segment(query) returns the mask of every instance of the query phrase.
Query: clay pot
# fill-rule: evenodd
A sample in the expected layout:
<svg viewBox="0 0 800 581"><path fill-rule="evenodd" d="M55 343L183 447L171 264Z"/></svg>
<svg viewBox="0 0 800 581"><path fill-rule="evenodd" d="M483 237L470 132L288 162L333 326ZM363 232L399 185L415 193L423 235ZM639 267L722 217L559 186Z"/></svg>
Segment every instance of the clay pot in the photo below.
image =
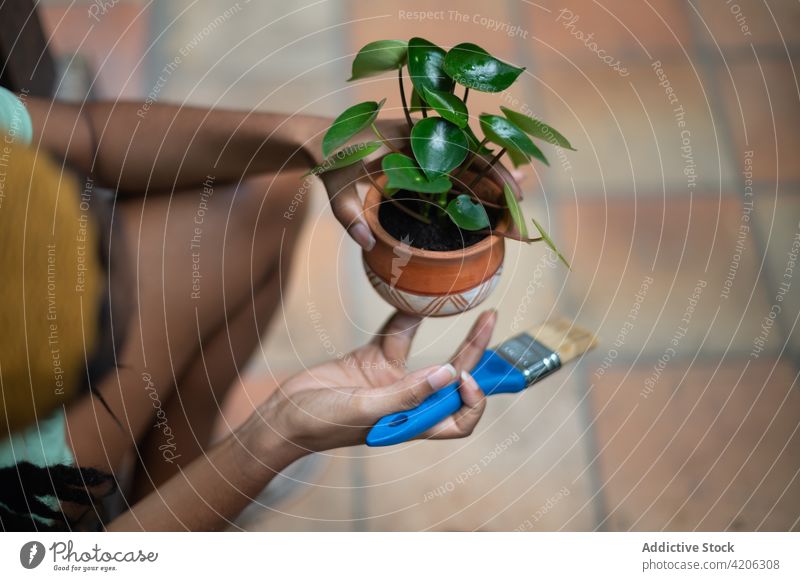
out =
<svg viewBox="0 0 800 581"><path fill-rule="evenodd" d="M365 218L376 239L376 245L371 251L363 253L364 267L371 284L383 299L401 311L422 316L449 316L472 309L486 299L496 287L502 272L504 256L504 237L491 235L464 249L449 251L433 251L420 249L401 242L388 233L379 222L378 210L381 203L389 203L373 185L367 193L364 203ZM472 190L484 200L500 204L503 198L502 185L486 177ZM506 210L494 229L502 231L509 231L510 217ZM375 181L382 188L387 177L382 176Z"/></svg>

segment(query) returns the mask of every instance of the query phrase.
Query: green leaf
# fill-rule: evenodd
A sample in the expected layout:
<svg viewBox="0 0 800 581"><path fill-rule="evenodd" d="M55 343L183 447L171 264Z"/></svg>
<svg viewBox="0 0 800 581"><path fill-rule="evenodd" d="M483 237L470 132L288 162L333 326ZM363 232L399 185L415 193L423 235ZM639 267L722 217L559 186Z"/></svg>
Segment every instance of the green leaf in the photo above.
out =
<svg viewBox="0 0 800 581"><path fill-rule="evenodd" d="M364 46L357 54L352 65L352 75L348 82L382 73L391 70L395 70L403 66L406 60L407 52L407 42L398 40L383 40L372 42Z"/></svg>
<svg viewBox="0 0 800 581"><path fill-rule="evenodd" d="M357 104L349 108L337 117L324 136L322 144L322 153L326 157L353 137L374 122L386 99L379 102L370 101Z"/></svg>
<svg viewBox="0 0 800 581"><path fill-rule="evenodd" d="M514 150L518 153L523 155L527 158L534 157L548 165L549 163L541 151L522 130L509 120L503 117L494 115L482 114L480 117L480 124L485 136L492 142L497 144L509 150Z"/></svg>
<svg viewBox="0 0 800 581"><path fill-rule="evenodd" d="M411 132L411 147L417 162L429 179L433 179L452 170L460 165L464 160L469 151L469 145L466 134L454 124L442 118L431 117L419 121L415 124Z"/></svg>
<svg viewBox="0 0 800 581"><path fill-rule="evenodd" d="M514 149L508 149L507 153L515 168L528 164L531 161L527 154L521 153Z"/></svg>
<svg viewBox="0 0 800 581"><path fill-rule="evenodd" d="M424 193L446 193L453 187L450 181L445 175L432 180L428 180L414 160L402 154L392 153L385 156L382 161L382 167L385 174L388 178L385 188L395 190L407 190Z"/></svg>
<svg viewBox="0 0 800 581"><path fill-rule="evenodd" d="M469 195L465 194L461 194L449 202L445 210L453 222L462 229L471 231L484 229L490 226L489 218L485 210L481 204L473 202Z"/></svg>
<svg viewBox="0 0 800 581"><path fill-rule="evenodd" d="M468 43L462 43L452 48L447 54L444 61L444 70L452 78L462 85L478 91L495 93L506 89L511 86L518 77L525 69L515 67L495 58L482 48L474 44Z"/></svg>
<svg viewBox="0 0 800 581"><path fill-rule="evenodd" d="M382 143L378 141L371 141L348 146L329 157L320 164L313 168L303 176L314 175L319 175L334 170L349 166L370 155L381 147Z"/></svg>
<svg viewBox="0 0 800 581"><path fill-rule="evenodd" d="M571 270L571 268L568 262L558 250L550 237L547 233L542 227L536 220L532 218L534 224L538 230L543 240L567 267L567 268Z"/></svg>
<svg viewBox="0 0 800 581"><path fill-rule="evenodd" d="M446 53L443 49L424 39L416 37L410 40L408 44L408 72L414 86L421 95L423 87L442 92L451 92L455 85L454 81L443 71L443 65Z"/></svg>
<svg viewBox="0 0 800 581"><path fill-rule="evenodd" d="M461 99L451 93L436 91L423 87L425 101L443 118L453 123L460 128L464 128L467 124L468 120L468 113L467 108Z"/></svg>
<svg viewBox="0 0 800 581"><path fill-rule="evenodd" d="M534 118L501 106L500 108L508 119L518 127L530 135L548 142L553 145L576 151L565 137L553 128L539 120Z"/></svg>
<svg viewBox="0 0 800 581"><path fill-rule="evenodd" d="M511 215L512 219L518 230L522 238L528 238L528 233L522 210L514 193L508 184L504 182L504 193L506 205Z"/></svg>

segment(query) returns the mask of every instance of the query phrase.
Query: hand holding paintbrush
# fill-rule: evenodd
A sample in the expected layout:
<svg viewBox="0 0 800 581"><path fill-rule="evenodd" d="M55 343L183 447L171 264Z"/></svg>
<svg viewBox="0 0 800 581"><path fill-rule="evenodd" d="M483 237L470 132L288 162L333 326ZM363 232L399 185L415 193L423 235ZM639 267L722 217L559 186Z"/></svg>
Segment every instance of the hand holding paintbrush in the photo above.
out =
<svg viewBox="0 0 800 581"><path fill-rule="evenodd" d="M505 341L495 348L486 350L471 374L486 395L519 392L542 379L595 346L596 340L590 333L576 326L568 320L562 318L541 325ZM384 416L370 431L366 441L369 446L384 446L402 443L427 431L463 407L458 391L458 383L453 383L436 392L414 409Z"/></svg>

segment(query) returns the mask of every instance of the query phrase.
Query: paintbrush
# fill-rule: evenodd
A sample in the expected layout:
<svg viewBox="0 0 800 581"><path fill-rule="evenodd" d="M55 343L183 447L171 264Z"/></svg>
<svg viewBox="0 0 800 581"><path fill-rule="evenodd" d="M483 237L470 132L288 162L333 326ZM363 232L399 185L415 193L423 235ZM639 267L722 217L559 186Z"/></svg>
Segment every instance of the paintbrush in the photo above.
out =
<svg viewBox="0 0 800 581"><path fill-rule="evenodd" d="M526 332L521 333L486 351L470 373L487 396L505 393L517 393L546 377L568 362L580 356L596 345L596 339L592 334L562 317L542 324ZM366 444L370 446L386 446L405 442L428 430L462 407L457 381L436 392L416 408L383 416L367 434Z"/></svg>

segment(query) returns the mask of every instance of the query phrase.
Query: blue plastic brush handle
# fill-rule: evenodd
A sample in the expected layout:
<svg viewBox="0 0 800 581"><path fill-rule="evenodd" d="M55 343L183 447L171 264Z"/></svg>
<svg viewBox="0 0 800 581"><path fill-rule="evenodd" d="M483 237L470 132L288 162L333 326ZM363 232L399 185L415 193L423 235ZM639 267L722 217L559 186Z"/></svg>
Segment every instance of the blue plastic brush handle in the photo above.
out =
<svg viewBox="0 0 800 581"><path fill-rule="evenodd" d="M460 409L462 404L458 390L459 381L443 388L427 398L424 402L414 409L387 415L380 419L370 431L366 439L367 445L373 447L394 445L410 440L434 426ZM527 385L525 377L521 372L492 350L487 350L470 373L487 396L502 393L514 393L523 390Z"/></svg>

